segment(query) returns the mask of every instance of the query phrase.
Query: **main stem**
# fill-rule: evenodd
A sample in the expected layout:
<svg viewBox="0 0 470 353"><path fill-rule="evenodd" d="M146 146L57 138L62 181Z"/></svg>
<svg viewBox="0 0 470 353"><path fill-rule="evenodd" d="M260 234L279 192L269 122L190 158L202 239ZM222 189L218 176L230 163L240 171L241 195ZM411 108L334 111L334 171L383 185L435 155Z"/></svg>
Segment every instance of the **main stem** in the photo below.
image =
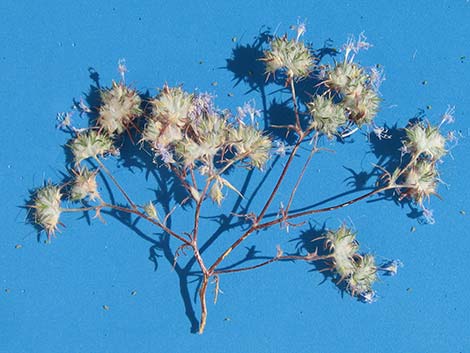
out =
<svg viewBox="0 0 470 353"><path fill-rule="evenodd" d="M206 295L207 287L209 279L210 276L208 274L204 273L202 282L201 287L199 291L199 295L201 306L201 316L199 328L199 334L203 334L206 325L207 317L207 312Z"/></svg>

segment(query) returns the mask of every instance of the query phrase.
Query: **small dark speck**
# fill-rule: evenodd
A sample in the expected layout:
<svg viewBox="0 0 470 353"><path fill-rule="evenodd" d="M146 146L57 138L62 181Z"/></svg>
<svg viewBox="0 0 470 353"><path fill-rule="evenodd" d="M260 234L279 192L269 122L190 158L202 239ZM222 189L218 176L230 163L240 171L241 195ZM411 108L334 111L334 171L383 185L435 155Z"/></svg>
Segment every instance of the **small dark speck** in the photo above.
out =
<svg viewBox="0 0 470 353"><path fill-rule="evenodd" d="M422 85L427 85L428 83L428 81L427 80L423 80L422 83Z"/></svg>
<svg viewBox="0 0 470 353"><path fill-rule="evenodd" d="M427 110L431 110L432 109L432 105L427 105L426 108Z"/></svg>
<svg viewBox="0 0 470 353"><path fill-rule="evenodd" d="M15 247L15 249L21 249L23 246L20 244L16 244Z"/></svg>
<svg viewBox="0 0 470 353"><path fill-rule="evenodd" d="M130 295L131 293L131 296L136 296L137 295L137 291L136 290L132 290L134 291L131 291Z"/></svg>
<svg viewBox="0 0 470 353"><path fill-rule="evenodd" d="M143 19L140 17L137 19L140 21Z"/></svg>
<svg viewBox="0 0 470 353"><path fill-rule="evenodd" d="M238 41L237 37L232 37L232 42L234 42L234 43Z"/></svg>
<svg viewBox="0 0 470 353"><path fill-rule="evenodd" d="M460 214L462 215L466 215L466 211L464 210L460 210Z"/></svg>
<svg viewBox="0 0 470 353"><path fill-rule="evenodd" d="M231 321L231 318L230 317L226 317L225 319L224 317L224 321Z"/></svg>
<svg viewBox="0 0 470 353"><path fill-rule="evenodd" d="M230 92L226 95L229 97L233 97L234 95L234 93Z"/></svg>
<svg viewBox="0 0 470 353"><path fill-rule="evenodd" d="M410 233L411 231L412 233L416 231L416 227L412 226L410 229Z"/></svg>
<svg viewBox="0 0 470 353"><path fill-rule="evenodd" d="M216 81L215 81L210 84L213 86L218 86L218 82Z"/></svg>
<svg viewBox="0 0 470 353"><path fill-rule="evenodd" d="M197 63L202 64L205 62L201 60Z"/></svg>
<svg viewBox="0 0 470 353"><path fill-rule="evenodd" d="M460 62L463 63L464 63L464 62L466 58L466 56L461 56L460 58Z"/></svg>
<svg viewBox="0 0 470 353"><path fill-rule="evenodd" d="M111 308L107 305L103 305L102 307L105 311L109 311L110 309Z"/></svg>
<svg viewBox="0 0 470 353"><path fill-rule="evenodd" d="M412 288L410 287L405 290L408 292L412 292Z"/></svg>
<svg viewBox="0 0 470 353"><path fill-rule="evenodd" d="M6 288L5 291L6 294L10 293L11 290L8 288Z"/></svg>

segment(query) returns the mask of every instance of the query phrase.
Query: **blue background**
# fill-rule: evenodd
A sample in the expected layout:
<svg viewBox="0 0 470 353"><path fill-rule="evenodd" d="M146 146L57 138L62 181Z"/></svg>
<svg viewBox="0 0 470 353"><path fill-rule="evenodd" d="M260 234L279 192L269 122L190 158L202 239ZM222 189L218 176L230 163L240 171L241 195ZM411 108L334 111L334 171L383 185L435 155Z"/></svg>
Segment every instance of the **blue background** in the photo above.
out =
<svg viewBox="0 0 470 353"><path fill-rule="evenodd" d="M464 0L408 1L124 1L1 1L0 6L0 113L2 122L0 164L2 229L0 247L0 352L403 352L470 352L469 257L469 160L470 2ZM107 225L93 219L91 226L77 216L65 217L66 229L50 244L44 244L44 233L38 243L35 228L25 223L26 211L20 208L29 196L28 191L49 179L59 182L65 169L65 135L55 128L55 113L68 110L73 100L87 95L91 83L89 67L98 72L103 86L118 78L117 59L126 58L129 70L128 81L152 94L166 82L213 93L219 107L235 108L253 97L261 109L263 92L268 107L290 97L273 84L250 92L250 83L263 82L254 77L238 83L233 71L226 68L236 46L253 45L257 36L267 29L283 34L299 17L308 19L307 39L318 49L328 40L337 48L351 35L364 31L374 47L358 56L363 65L383 64L387 78L381 90L384 100L377 122L402 127L422 109L434 123L450 104L456 106L457 123L449 128L460 131L460 142L440 168L442 179L451 186L439 188L444 201L434 198L431 204L437 224L423 226L407 207L387 201L363 203L310 220L304 227L286 231L275 228L250 237L245 246L255 246L261 256L274 255L277 243L286 251L295 251L308 228L336 227L344 221L355 226L362 249L388 259L400 259L405 265L396 277L385 278L376 286L380 299L372 305L363 304L344 294L307 263L278 263L255 271L222 277L220 301L212 305L214 284L210 285L208 323L204 335L191 334L194 316L185 314L185 304L193 307L199 319L199 304L193 301L197 283L190 283L186 294L180 287L178 275L154 240L159 238L151 228L137 224L148 237L139 236L115 218L107 217ZM377 160L363 134L354 135L355 144L327 143L337 154L322 153L312 163L295 206L304 206L354 188L345 179L351 176L346 167L356 172L369 171ZM154 196L155 180L138 170L109 160L108 164L141 204ZM238 230L224 233L205 255L209 261L237 237ZM175 230L188 230L187 213L179 209L171 222ZM274 181L273 177L262 186L250 209L256 211L261 205L259 194L268 192ZM204 220L202 239L218 227L214 220ZM246 248L242 247L224 264L228 265L246 256ZM291 176L273 207L273 213L294 180ZM247 68L243 54L234 65L238 75ZM204 209L204 216L215 216L221 211L212 206ZM246 193L253 192L261 177L255 175ZM240 188L245 173L234 174L234 183ZM231 195L222 211L228 212L235 198ZM271 170L278 174L281 160ZM180 257L181 265L189 258Z"/></svg>

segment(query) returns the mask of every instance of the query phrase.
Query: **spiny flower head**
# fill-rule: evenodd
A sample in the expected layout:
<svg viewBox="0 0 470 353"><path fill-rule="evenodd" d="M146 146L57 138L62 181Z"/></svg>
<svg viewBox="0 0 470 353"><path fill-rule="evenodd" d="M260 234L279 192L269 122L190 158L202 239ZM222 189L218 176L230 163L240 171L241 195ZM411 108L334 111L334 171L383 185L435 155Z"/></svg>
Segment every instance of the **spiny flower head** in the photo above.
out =
<svg viewBox="0 0 470 353"><path fill-rule="evenodd" d="M408 170L405 176L405 183L411 187L407 190L406 194L415 200L418 204L422 204L423 199L428 198L432 195L435 196L438 182L438 174L436 169L435 162L424 159L420 159Z"/></svg>
<svg viewBox="0 0 470 353"><path fill-rule="evenodd" d="M153 118L165 124L175 125L181 127L187 123L189 114L193 109L193 95L186 92L180 87L169 88L166 84L156 98L151 101Z"/></svg>
<svg viewBox="0 0 470 353"><path fill-rule="evenodd" d="M440 132L439 127L433 126L428 123L426 124L419 122L406 129L406 139L404 143L405 149L412 154L417 157L423 154L433 160L437 160L444 156L447 152L445 148L446 139Z"/></svg>
<svg viewBox="0 0 470 353"><path fill-rule="evenodd" d="M75 138L72 141L69 145L75 160L76 164L78 164L85 159L97 157L113 151L113 142L111 138L105 133L94 130L88 130L87 132L81 133Z"/></svg>
<svg viewBox="0 0 470 353"><path fill-rule="evenodd" d="M374 256L370 254L364 255L357 255L354 262L353 271L351 275L348 279L348 288L353 296L358 296L356 295L364 296L365 294L373 292L372 286L378 280L377 273L377 268Z"/></svg>
<svg viewBox="0 0 470 353"><path fill-rule="evenodd" d="M49 184L37 190L35 196L33 204L31 207L34 208L35 222L45 229L49 237L54 234L57 229L61 212L60 204L62 195L60 186Z"/></svg>
<svg viewBox="0 0 470 353"><path fill-rule="evenodd" d="M334 269L339 274L341 279L346 278L352 274L355 268L354 258L359 248L359 246L356 240L356 234L344 225L335 231L328 231L325 237L326 241L325 243L327 248L332 254L334 262Z"/></svg>
<svg viewBox="0 0 470 353"><path fill-rule="evenodd" d="M337 133L337 129L347 121L345 112L342 106L334 103L332 98L328 98L318 95L313 100L313 101L307 104L309 111L313 118L313 120L310 125L314 129L323 133L329 138L331 138Z"/></svg>
<svg viewBox="0 0 470 353"><path fill-rule="evenodd" d="M214 158L220 147L220 145L214 144L214 141L209 140L205 141L197 142L188 138L184 138L176 147L176 153L183 159L185 166L194 166L197 161L200 161L206 164L211 165Z"/></svg>
<svg viewBox="0 0 470 353"><path fill-rule="evenodd" d="M379 110L380 99L375 91L367 88L362 85L353 86L344 96L343 101L344 106L349 112L349 119L354 122L357 126L361 127L362 125L371 123Z"/></svg>
<svg viewBox="0 0 470 353"><path fill-rule="evenodd" d="M273 75L279 70L285 71L288 78L302 78L307 76L312 71L313 63L313 57L310 51L304 44L293 39L289 40L286 36L274 38L270 43L271 49L264 52L265 56L262 60L266 62L266 72Z"/></svg>
<svg viewBox="0 0 470 353"><path fill-rule="evenodd" d="M187 136L177 145L177 151L181 156L187 166L192 165L198 160L199 160L211 166L217 152L225 147L228 139L229 130L234 128L227 124L227 122L225 118L214 113L205 117L197 124L190 124L193 130L193 134Z"/></svg>
<svg viewBox="0 0 470 353"><path fill-rule="evenodd" d="M250 159L250 164L256 168L261 169L269 158L269 152L272 146L272 142L270 138L262 134L263 133L252 126L246 125L239 125L238 128L231 129L230 132L231 145L235 147L236 155L246 155L246 157Z"/></svg>
<svg viewBox="0 0 470 353"><path fill-rule="evenodd" d="M99 194L97 188L98 187L96 179L97 171L90 171L87 167L83 167L72 171L74 175L74 179L70 191L70 200L75 201L81 200L87 197L92 201L99 197Z"/></svg>
<svg viewBox="0 0 470 353"><path fill-rule="evenodd" d="M96 123L109 134L111 135L115 133L120 134L129 126L133 119L142 114L141 105L141 98L135 90L131 89L124 84L115 82L113 81L111 89L101 91L101 96L102 104L99 109L99 116Z"/></svg>
<svg viewBox="0 0 470 353"><path fill-rule="evenodd" d="M183 137L183 133L181 128L175 125L169 124L166 125L159 121L154 119L149 119L142 133L142 140L147 142L154 148L157 146L171 147L173 145L179 142Z"/></svg>
<svg viewBox="0 0 470 353"><path fill-rule="evenodd" d="M365 74L363 69L357 64L353 62L340 62L335 65L334 70L327 71L326 75L326 79L324 83L328 88L335 91L339 93L345 93L351 89L349 88L359 85L363 85L367 81L367 77Z"/></svg>

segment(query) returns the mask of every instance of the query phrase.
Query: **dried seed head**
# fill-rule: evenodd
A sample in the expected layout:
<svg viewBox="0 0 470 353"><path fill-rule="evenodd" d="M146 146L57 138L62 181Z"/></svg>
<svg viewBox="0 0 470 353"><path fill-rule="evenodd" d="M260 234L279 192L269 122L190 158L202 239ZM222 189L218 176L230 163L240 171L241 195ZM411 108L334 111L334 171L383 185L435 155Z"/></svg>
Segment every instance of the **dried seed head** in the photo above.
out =
<svg viewBox="0 0 470 353"><path fill-rule="evenodd" d="M318 95L313 100L313 101L307 104L309 111L313 118L310 127L324 134L331 139L336 134L339 127L344 124L347 120L344 110L342 106L334 103L332 98L328 98Z"/></svg>
<svg viewBox="0 0 470 353"><path fill-rule="evenodd" d="M98 132L94 130L88 130L87 132L81 133L70 143L70 147L76 163L77 164L86 159L104 155L105 154L113 151L113 142L111 138L107 135L101 132Z"/></svg>
<svg viewBox="0 0 470 353"><path fill-rule="evenodd" d="M153 118L156 120L161 121L164 125L169 124L182 127L188 122L188 115L193 109L193 95L186 92L179 87L171 88L165 85L156 98L151 101Z"/></svg>
<svg viewBox="0 0 470 353"><path fill-rule="evenodd" d="M438 175L435 164L434 162L422 159L417 161L407 172L405 175L405 184L414 186L407 189L405 194L415 200L418 204L422 204L423 200L436 193L438 181Z"/></svg>
<svg viewBox="0 0 470 353"><path fill-rule="evenodd" d="M250 159L250 164L254 167L261 169L269 158L269 152L272 146L272 142L270 138L262 134L262 132L251 126L245 125L239 125L238 128L234 128L230 130L230 135L231 145L235 147L236 155L246 155L246 157Z"/></svg>
<svg viewBox="0 0 470 353"><path fill-rule="evenodd" d="M439 127L432 126L428 123L424 124L420 122L415 124L410 127L405 129L406 133L406 139L404 143L406 150L415 156L418 157L423 154L433 160L437 160L443 157L447 152L445 148L446 139L440 132Z"/></svg>
<svg viewBox="0 0 470 353"><path fill-rule="evenodd" d="M362 85L358 85L354 87L352 85L349 91L344 95L343 102L344 106L349 112L349 117L356 125L360 127L365 124L371 124L379 109L380 98L374 90L366 88Z"/></svg>
<svg viewBox="0 0 470 353"><path fill-rule="evenodd" d="M335 231L327 231L325 244L328 250L332 252L334 263L334 268L341 278L346 278L352 274L355 268L354 258L359 248L359 246L356 240L356 234L344 225Z"/></svg>
<svg viewBox="0 0 470 353"><path fill-rule="evenodd" d="M370 254L364 255L357 255L354 262L354 267L353 271L351 275L348 279L348 288L353 296L364 296L365 294L373 292L372 286L378 280L377 273L377 265L376 267L374 256Z"/></svg>
<svg viewBox="0 0 470 353"><path fill-rule="evenodd" d="M100 197L98 192L97 187L96 177L97 171L89 171L87 167L83 167L73 171L74 175L74 179L70 191L70 200L75 201L81 200L87 197L92 201L93 201Z"/></svg>
<svg viewBox="0 0 470 353"><path fill-rule="evenodd" d="M360 66L355 63L351 62L340 62L335 65L334 69L327 72L327 79L323 82L328 88L335 91L339 93L345 94L353 87L360 85L364 85L367 80L367 76L365 75L364 71Z"/></svg>
<svg viewBox="0 0 470 353"><path fill-rule="evenodd" d="M101 99L103 103L99 109L99 116L96 123L110 135L115 134L113 133L121 134L137 116L142 115L141 104L141 98L135 90L131 89L122 83L113 82L112 88L101 92Z"/></svg>
<svg viewBox="0 0 470 353"><path fill-rule="evenodd" d="M312 71L313 63L313 57L310 51L304 44L293 39L289 40L286 36L282 37L276 37L270 42L271 49L264 52L265 56L262 60L266 62L266 72L269 74L274 74L279 70L283 70L289 78L302 78L307 76Z"/></svg>
<svg viewBox="0 0 470 353"><path fill-rule="evenodd" d="M54 234L57 229L61 212L60 201L61 203L61 196L60 187L50 184L49 184L37 190L35 196L32 208L34 208L36 223L45 229L49 237Z"/></svg>

